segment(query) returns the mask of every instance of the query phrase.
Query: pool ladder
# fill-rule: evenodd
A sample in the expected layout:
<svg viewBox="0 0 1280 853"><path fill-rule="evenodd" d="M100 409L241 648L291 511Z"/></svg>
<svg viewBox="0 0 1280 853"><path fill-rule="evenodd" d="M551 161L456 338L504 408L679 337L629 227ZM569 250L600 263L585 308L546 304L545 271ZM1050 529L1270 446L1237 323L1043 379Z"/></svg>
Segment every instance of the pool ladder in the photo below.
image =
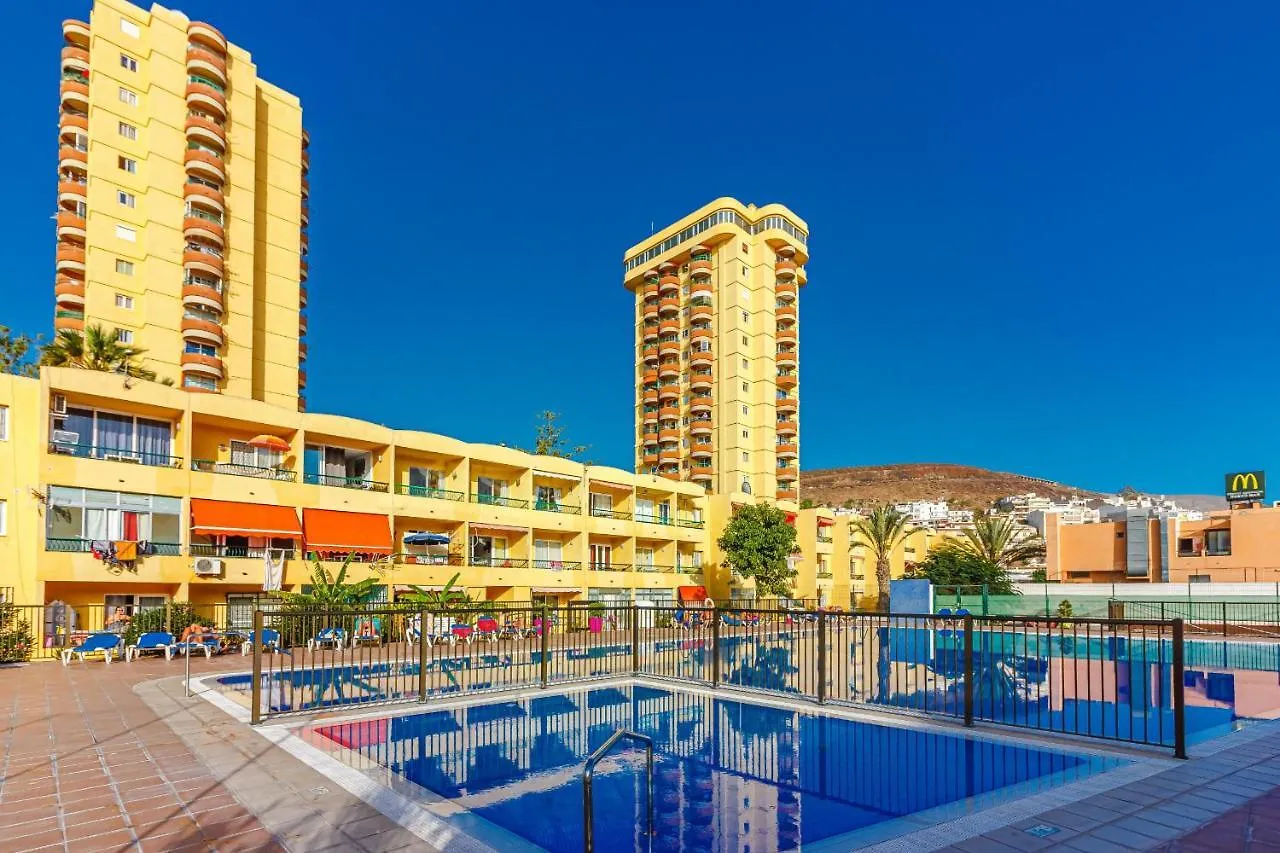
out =
<svg viewBox="0 0 1280 853"><path fill-rule="evenodd" d="M625 738L637 741L644 745L646 755L647 811L647 834L652 835L654 831L654 775L653 742L652 738L629 730L619 728L598 748L587 758L582 774L584 813L584 853L594 853L593 816L593 776L595 767L619 741Z"/></svg>

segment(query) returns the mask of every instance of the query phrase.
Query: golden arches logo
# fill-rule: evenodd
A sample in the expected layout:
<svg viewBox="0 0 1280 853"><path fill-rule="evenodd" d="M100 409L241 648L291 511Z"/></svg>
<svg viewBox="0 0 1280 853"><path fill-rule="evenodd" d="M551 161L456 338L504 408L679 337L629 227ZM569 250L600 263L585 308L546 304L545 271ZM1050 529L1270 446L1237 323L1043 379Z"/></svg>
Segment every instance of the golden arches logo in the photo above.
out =
<svg viewBox="0 0 1280 853"><path fill-rule="evenodd" d="M1259 490L1259 482L1256 474L1251 472L1247 473L1237 473L1232 479L1230 491L1234 492L1248 490Z"/></svg>

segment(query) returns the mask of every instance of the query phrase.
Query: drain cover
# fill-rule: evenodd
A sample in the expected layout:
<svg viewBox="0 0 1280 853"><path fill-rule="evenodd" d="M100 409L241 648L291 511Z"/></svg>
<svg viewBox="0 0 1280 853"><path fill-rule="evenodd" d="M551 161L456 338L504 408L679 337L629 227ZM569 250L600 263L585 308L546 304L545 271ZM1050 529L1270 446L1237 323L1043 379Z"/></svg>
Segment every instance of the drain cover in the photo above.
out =
<svg viewBox="0 0 1280 853"><path fill-rule="evenodd" d="M1041 838L1047 837L1060 831L1058 827L1045 824L1038 824L1024 830L1029 834L1036 837Z"/></svg>

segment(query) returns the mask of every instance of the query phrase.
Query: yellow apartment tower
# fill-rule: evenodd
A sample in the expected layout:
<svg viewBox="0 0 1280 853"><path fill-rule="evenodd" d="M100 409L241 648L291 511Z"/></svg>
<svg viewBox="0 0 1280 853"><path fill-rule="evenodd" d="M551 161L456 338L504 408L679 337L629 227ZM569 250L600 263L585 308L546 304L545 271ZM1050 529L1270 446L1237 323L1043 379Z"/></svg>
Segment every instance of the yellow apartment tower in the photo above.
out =
<svg viewBox="0 0 1280 853"><path fill-rule="evenodd" d="M718 494L742 493L785 501L798 499L798 290L806 281L808 226L784 205L746 206L733 198L719 198L630 248L624 256L624 285L635 294L636 362L636 472L695 482Z"/></svg>
<svg viewBox="0 0 1280 853"><path fill-rule="evenodd" d="M291 409L304 408L307 252L308 142L298 98L261 79L249 52L228 42L217 28L156 5L148 11L120 0L96 0L88 24L74 19L63 22L54 329L80 330L99 323L121 341L146 350L142 364L187 390L252 399Z"/></svg>

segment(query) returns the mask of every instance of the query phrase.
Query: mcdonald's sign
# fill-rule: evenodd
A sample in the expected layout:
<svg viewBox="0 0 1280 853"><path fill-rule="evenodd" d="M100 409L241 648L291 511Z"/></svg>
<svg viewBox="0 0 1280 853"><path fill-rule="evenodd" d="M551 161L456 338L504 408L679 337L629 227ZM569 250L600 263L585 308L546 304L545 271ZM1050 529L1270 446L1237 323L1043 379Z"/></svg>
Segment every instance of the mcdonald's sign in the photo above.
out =
<svg viewBox="0 0 1280 853"><path fill-rule="evenodd" d="M1265 473L1261 471L1228 473L1225 478L1225 495L1228 503L1262 501L1265 496Z"/></svg>

